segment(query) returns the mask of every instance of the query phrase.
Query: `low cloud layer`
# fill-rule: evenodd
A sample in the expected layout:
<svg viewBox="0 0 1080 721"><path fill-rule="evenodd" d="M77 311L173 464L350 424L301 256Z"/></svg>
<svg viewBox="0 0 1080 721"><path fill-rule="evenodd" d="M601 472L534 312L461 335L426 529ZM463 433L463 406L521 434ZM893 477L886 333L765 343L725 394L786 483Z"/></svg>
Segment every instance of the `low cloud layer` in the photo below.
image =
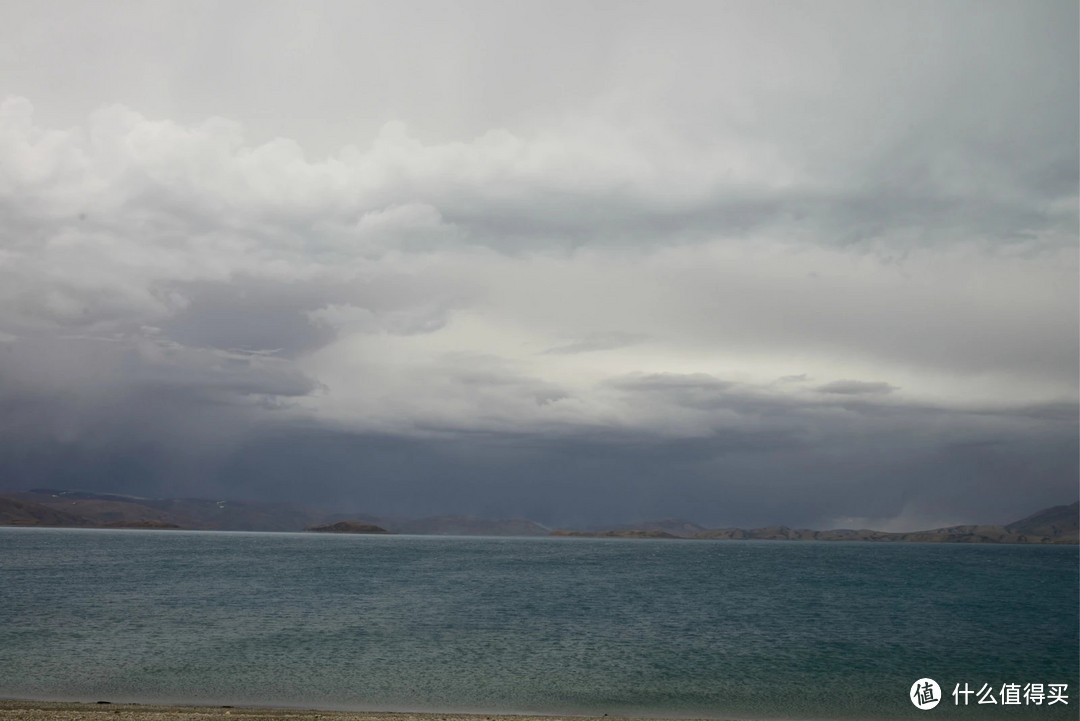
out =
<svg viewBox="0 0 1080 721"><path fill-rule="evenodd" d="M296 137L267 137L255 105L231 118L213 77L190 105L224 110L166 120L132 103L162 108L143 92L107 95L70 123L60 102L29 76L0 87L27 87L0 102L0 473L8 486L65 485L150 495L213 495L331 503L376 513L522 515L559 525L681 515L703 523L910 526L966 521L1004 521L1077 494L1077 37L1058 26L1076 14L1070 5L953 4L934 7L933 32L895 6L798 5L807 18L747 4L729 18L790 49L735 72L732 52L701 34L689 19L713 10L689 4L680 20L646 4L598 37L601 48L620 63L590 62L580 86L535 88L561 110L528 120L511 92L480 116L454 103L439 123L409 107L326 151L307 122L281 122ZM285 7L241 5L266 26L250 42L271 43ZM703 87L683 75L696 63L720 73ZM323 113L328 134L344 134L341 111ZM508 37L533 37L509 16L500 27ZM180 65L164 87L187 88ZM310 32L324 34L327 17L311 19ZM152 12L136 21L163 33ZM476 79L461 70L462 98ZM654 42L633 50L646 26ZM483 52L511 58L511 44ZM29 28L34 13L11 10ZM386 23L405 22L387 5Z"/></svg>

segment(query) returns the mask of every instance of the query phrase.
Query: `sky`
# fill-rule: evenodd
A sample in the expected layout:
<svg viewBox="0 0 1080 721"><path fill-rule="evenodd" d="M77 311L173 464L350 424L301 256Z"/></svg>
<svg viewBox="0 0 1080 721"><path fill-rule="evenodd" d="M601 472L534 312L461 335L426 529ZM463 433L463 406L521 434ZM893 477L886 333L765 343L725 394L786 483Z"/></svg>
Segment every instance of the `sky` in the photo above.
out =
<svg viewBox="0 0 1080 721"><path fill-rule="evenodd" d="M1079 496L1078 483L1078 53L1075 1L538 2L169 1L21 2L0 3L0 487L69 487L136 495L295 501L380 515L468 514L581 527L679 516L711 527L770 525L908 530L960 523L1003 523Z"/></svg>

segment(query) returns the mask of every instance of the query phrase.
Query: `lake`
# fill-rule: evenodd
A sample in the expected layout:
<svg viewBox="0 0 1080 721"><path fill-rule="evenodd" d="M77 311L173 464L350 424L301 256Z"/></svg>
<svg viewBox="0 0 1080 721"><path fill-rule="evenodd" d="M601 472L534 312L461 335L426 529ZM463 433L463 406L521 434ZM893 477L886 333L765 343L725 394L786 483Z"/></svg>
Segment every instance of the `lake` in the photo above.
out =
<svg viewBox="0 0 1080 721"><path fill-rule="evenodd" d="M39 699L271 705L331 708L775 718L887 718L1076 719L1080 676L1080 584L1077 546L1053 546L443 537L12 528L0 528L0 696ZM1066 684L1067 704L1002 703L1005 684ZM908 700L912 683L925 676L938 682L942 699L935 709L921 712ZM987 689L998 704L977 704L979 691Z"/></svg>

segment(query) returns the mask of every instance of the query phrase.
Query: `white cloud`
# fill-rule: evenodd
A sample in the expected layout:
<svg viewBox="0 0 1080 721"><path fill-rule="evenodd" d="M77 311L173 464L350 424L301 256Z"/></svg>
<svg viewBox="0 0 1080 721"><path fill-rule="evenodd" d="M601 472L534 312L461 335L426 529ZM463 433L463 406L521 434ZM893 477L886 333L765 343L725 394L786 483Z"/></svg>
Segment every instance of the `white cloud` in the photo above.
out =
<svg viewBox="0 0 1080 721"><path fill-rule="evenodd" d="M819 389L888 387L890 401L970 408L1076 400L1076 247L1041 238L1000 247L974 234L936 246L910 243L903 228L857 247L841 247L779 215L757 229L701 228L691 243L682 230L722 182L751 195L798 181L776 170L729 176L730 164L708 154L690 159L624 135L570 126L526 140L500 130L469 143L423 144L401 126L389 125L368 150L349 149L337 158L311 163L291 140L249 147L239 124L215 119L187 127L114 106L93 114L86 127L54 131L35 126L28 102L15 98L0 107L0 157L4 162L0 332L139 338L152 325L172 344L192 346L185 363L216 364L216 351L292 349L290 362L322 390L304 402L305 411L325 420L401 430L434 425L463 428L636 427L661 432L710 433L722 415L629 403L607 381L635 374L704 374L805 402L806 388L774 385L775 378L808 373ZM530 236L528 217L560 217L544 229L588 238L609 219L571 212L594 202L632 217L670 219L635 231L624 240L545 250L504 243L490 223L502 216L510 232ZM499 368L469 378L459 370L473 362ZM575 346L602 352L556 353Z"/></svg>

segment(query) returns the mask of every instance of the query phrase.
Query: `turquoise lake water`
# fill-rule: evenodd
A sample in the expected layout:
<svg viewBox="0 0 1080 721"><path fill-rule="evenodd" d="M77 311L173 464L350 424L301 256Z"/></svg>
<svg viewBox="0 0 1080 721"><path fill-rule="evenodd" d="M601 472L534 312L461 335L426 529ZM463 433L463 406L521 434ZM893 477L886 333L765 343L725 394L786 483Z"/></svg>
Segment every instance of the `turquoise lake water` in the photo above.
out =
<svg viewBox="0 0 1080 721"><path fill-rule="evenodd" d="M600 539L518 539L0 528L0 696L19 698L272 705L332 708L578 713L751 718L883 718L1076 719L1080 705L1080 584L1077 547ZM1068 705L980 705L956 706L951 691L965 682L973 692L988 684L998 698L1002 684L1067 684ZM945 697L935 709L920 712L907 698L912 683L925 676L937 680Z"/></svg>

